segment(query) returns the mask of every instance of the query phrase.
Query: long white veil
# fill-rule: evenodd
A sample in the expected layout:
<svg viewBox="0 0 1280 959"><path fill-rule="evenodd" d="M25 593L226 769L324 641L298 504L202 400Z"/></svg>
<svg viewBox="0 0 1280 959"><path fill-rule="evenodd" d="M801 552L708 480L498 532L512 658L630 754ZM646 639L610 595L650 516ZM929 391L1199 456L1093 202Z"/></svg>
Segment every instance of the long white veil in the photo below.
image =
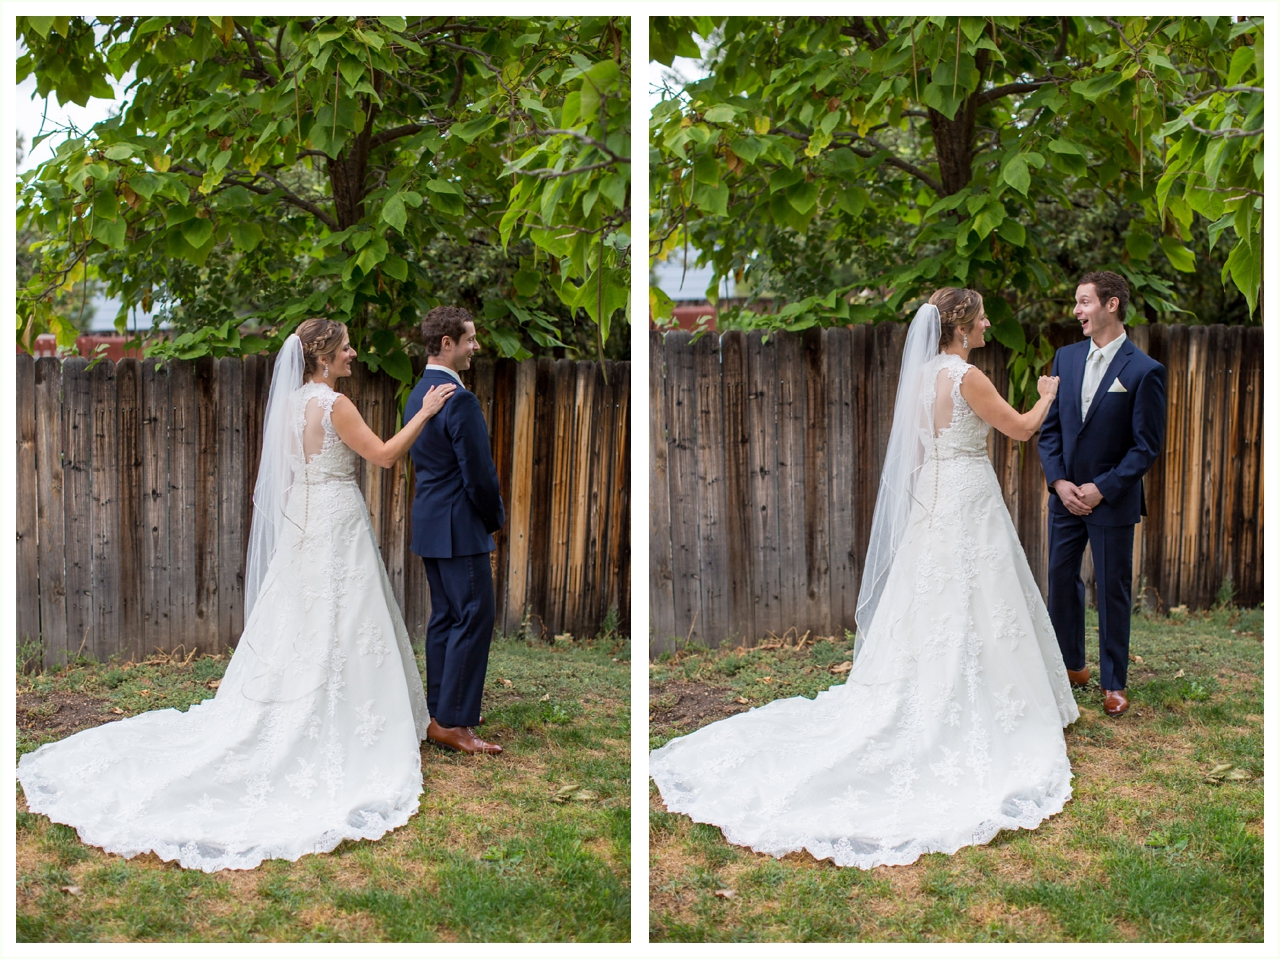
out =
<svg viewBox="0 0 1280 959"><path fill-rule="evenodd" d="M300 435L291 420L291 396L302 384L304 361L301 341L296 334L290 334L275 360L264 420L261 457L253 497L254 508L246 560L244 592L245 599L244 620L247 624L275 549L280 540L282 526L286 522L285 509L295 470L303 461Z"/></svg>
<svg viewBox="0 0 1280 959"><path fill-rule="evenodd" d="M934 384L926 368L939 352L940 316L936 307L927 303L920 307L910 325L906 338L891 430L875 508L856 612L857 633L854 650L855 661L861 653L881 598L894 557L902 542L910 515L916 479L933 443L933 410Z"/></svg>

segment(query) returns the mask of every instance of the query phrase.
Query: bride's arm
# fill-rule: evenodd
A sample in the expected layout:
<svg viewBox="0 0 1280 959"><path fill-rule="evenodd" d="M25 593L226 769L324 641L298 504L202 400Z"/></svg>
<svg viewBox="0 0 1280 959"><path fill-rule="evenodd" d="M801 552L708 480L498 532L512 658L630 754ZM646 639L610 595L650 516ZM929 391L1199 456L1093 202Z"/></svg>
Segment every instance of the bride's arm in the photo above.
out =
<svg viewBox="0 0 1280 959"><path fill-rule="evenodd" d="M1058 377L1039 376L1038 385L1040 397L1034 406L1025 413L1019 413L1003 399L986 375L975 367L970 367L961 382L961 395L978 416L1000 432L1016 440L1023 441L1030 439L1042 425L1056 396L1058 388Z"/></svg>
<svg viewBox="0 0 1280 959"><path fill-rule="evenodd" d="M453 383L431 387L424 396L421 408L392 438L383 442L366 424L355 405L345 396L339 396L332 408L331 421L340 439L350 448L369 462L384 468L391 468L407 452L427 421L438 412L457 387Z"/></svg>

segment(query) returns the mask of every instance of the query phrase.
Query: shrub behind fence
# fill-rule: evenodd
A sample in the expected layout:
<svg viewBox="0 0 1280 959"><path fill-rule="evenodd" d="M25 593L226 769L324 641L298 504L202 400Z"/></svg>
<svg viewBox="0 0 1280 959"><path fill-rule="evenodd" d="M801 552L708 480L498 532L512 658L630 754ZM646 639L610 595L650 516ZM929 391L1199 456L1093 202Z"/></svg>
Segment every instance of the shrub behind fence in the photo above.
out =
<svg viewBox="0 0 1280 959"><path fill-rule="evenodd" d="M243 627L243 571L272 358L255 356L160 364L132 359L89 365L83 358L17 358L17 641L40 641L49 666L79 653L101 660L117 655L136 659L156 649L217 652L236 642ZM493 555L499 630L592 635L613 607L626 630L630 603L629 524L629 364L544 359L521 361L479 359L464 378L484 409L508 518ZM408 551L413 472L405 461L386 471L360 461L357 472L397 600L412 636L422 636L430 612L422 563ZM396 430L395 380L354 363L352 376L338 382L375 432L385 439Z"/></svg>
<svg viewBox="0 0 1280 959"><path fill-rule="evenodd" d="M729 639L748 642L792 628L825 636L854 628L854 614L882 464L891 424L906 324L885 324L778 334L732 332L693 339L688 332L652 333L650 341L650 583L651 637L659 649L688 636L714 645ZM1234 583L1236 602L1253 605L1262 601L1262 330L1254 326L1131 326L1129 337L1168 369L1168 427L1164 451L1146 478L1148 515L1135 533L1135 586L1164 606L1210 606L1225 579ZM1022 445L992 431L988 449L1011 514L1042 592L1047 584L1047 495L1035 439ZM1007 350L994 343L970 355L1003 394L1007 388ZM1081 339L1079 325L1052 326L1047 332L1055 347Z"/></svg>

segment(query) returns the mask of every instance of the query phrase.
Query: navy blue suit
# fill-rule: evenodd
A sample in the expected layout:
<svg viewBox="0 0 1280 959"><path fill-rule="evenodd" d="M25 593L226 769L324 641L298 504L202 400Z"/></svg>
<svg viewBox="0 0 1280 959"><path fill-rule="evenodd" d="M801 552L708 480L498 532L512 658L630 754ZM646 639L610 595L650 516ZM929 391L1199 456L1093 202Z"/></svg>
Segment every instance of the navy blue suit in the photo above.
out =
<svg viewBox="0 0 1280 959"><path fill-rule="evenodd" d="M495 618L494 595L489 553L495 548L492 534L505 523L505 514L482 411L475 395L460 386L435 416L429 420L409 451L415 467L416 485L412 511L411 552L422 557L430 589L431 613L426 640L428 710L434 719L444 726L472 726L478 723L489 649ZM458 382L439 367L428 366L406 402L405 421L418 413L428 388Z"/></svg>
<svg viewBox="0 0 1280 959"><path fill-rule="evenodd" d="M1162 450L1166 421L1165 368L1125 339L1100 381L1087 415L1082 416L1081 392L1090 339L1057 350L1051 375L1060 377L1060 388L1039 435L1039 452L1046 481L1049 485L1049 610L1067 669L1077 670L1085 668L1084 613L1084 586L1079 573L1086 541L1091 545L1097 581L1100 677L1103 689L1124 690L1127 679L1134 526L1146 512L1142 479ZM1064 478L1078 486L1094 482L1104 498L1087 517L1071 515L1051 485Z"/></svg>

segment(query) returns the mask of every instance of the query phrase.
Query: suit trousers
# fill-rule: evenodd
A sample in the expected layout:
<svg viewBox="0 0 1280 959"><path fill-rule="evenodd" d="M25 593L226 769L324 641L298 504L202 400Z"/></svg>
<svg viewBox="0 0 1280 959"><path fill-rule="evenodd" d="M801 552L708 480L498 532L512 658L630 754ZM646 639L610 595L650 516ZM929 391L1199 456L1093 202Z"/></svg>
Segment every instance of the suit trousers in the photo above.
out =
<svg viewBox="0 0 1280 959"><path fill-rule="evenodd" d="M1099 658L1101 687L1108 690L1121 690L1126 687L1130 631L1132 562L1134 525L1109 527L1089 524L1082 517L1051 511L1049 517L1048 608L1066 667L1072 670L1083 669L1086 663L1085 628L1085 590L1081 575L1081 565L1086 542L1090 545L1095 569L1099 623Z"/></svg>
<svg viewBox="0 0 1280 959"><path fill-rule="evenodd" d="M448 558L422 557L430 589L431 614L426 638L427 694L429 712L436 722L445 726L473 726L478 723L489 652L495 620L495 606L490 555L486 552Z"/></svg>

